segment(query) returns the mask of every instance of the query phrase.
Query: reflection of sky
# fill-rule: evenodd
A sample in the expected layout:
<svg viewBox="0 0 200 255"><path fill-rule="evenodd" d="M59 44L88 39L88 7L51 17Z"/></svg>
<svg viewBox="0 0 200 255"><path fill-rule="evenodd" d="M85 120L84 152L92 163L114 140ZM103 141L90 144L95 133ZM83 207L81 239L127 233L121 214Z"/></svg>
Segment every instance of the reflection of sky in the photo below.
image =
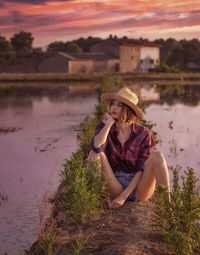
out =
<svg viewBox="0 0 200 255"><path fill-rule="evenodd" d="M200 177L199 173L200 163L199 150L200 152L200 123L199 119L200 109L200 105L193 107L178 103L173 106L168 106L166 103L162 105L154 104L150 105L146 110L146 119L156 124L154 129L158 134L161 138L162 142L156 147L163 152L167 160L168 164L174 166L181 165L185 170L187 166L194 168L199 178ZM173 121L172 124L173 129L170 129L169 126L170 121Z"/></svg>
<svg viewBox="0 0 200 255"><path fill-rule="evenodd" d="M62 169L62 165L65 159L70 156L71 152L75 151L77 144L76 131L79 127L79 123L84 119L85 115L92 112L96 103L96 94L88 95L87 91L83 95L75 96L78 92L74 90L73 95L64 96L40 97L29 100L17 97L3 102L1 97L0 104L0 127L18 127L23 129L16 132L7 134L0 134L0 177L0 192L4 192L8 197L8 203L0 207L0 236L1 252L7 252L11 255L13 250L16 251L18 247L22 249L27 248L35 241L36 236L35 223L37 220L38 210L37 203L43 193L47 190L56 189L58 182L58 170ZM161 105L156 103L149 105L146 109L146 119L157 124L153 130L157 131L163 142L156 147L164 153L169 165L175 166L178 164L184 167L189 166L194 168L198 175L200 166L199 148L200 144L200 123L199 119L200 109L200 105L194 106L184 105L177 97L177 102L172 105L165 103ZM159 99L155 86L143 86L141 92L142 96L151 100ZM173 121L172 125L173 129L169 128L169 121Z"/></svg>
<svg viewBox="0 0 200 255"><path fill-rule="evenodd" d="M80 122L84 120L85 115L94 111L94 106L96 102L96 93L91 95L77 96L70 96L64 101L57 98L56 102L52 102L48 97L43 97L38 100L33 100L31 107L26 107L25 100L22 98L15 99L15 104L9 102L6 107L0 107L0 128L11 127L18 127L23 129L16 132L5 134L0 134L0 192L8 195L8 202L0 206L0 255L6 252L10 255L15 255L20 250L28 249L32 243L36 240L36 222L38 222L38 203L42 195L47 191L55 190L59 182L58 171L61 170L66 158L70 157L71 153L77 150L77 132Z"/></svg>

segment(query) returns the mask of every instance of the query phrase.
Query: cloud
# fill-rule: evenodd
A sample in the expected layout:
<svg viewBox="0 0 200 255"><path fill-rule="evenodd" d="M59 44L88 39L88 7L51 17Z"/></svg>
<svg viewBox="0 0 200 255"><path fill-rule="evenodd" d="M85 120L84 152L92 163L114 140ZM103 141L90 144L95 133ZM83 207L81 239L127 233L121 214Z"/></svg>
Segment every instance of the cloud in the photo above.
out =
<svg viewBox="0 0 200 255"><path fill-rule="evenodd" d="M0 7L4 7L4 1L2 0L0 0Z"/></svg>
<svg viewBox="0 0 200 255"><path fill-rule="evenodd" d="M68 39L77 38L83 35L99 35L112 33L118 35L132 35L128 31L134 31L142 36L142 32L146 38L157 32L165 34L165 30L173 29L177 30L186 27L192 29L196 26L200 25L200 17L199 0L193 0L192 3L182 0L168 0L166 4L162 0L143 1L137 0L133 2L132 0L117 1L113 0L86 0L59 0L55 1L51 0L0 0L0 21L0 28L1 34L9 36L22 30L33 33L35 40L49 40L54 41L61 38ZM136 35L132 32L133 37Z"/></svg>
<svg viewBox="0 0 200 255"><path fill-rule="evenodd" d="M55 2L55 0L0 0L4 3L8 2L9 3L25 4L38 5L42 5L48 2ZM74 0L56 0L56 2L67 2L72 1Z"/></svg>
<svg viewBox="0 0 200 255"><path fill-rule="evenodd" d="M25 22L25 18L23 14L21 12L17 11L12 11L11 15L12 17L12 21L15 23L20 23Z"/></svg>

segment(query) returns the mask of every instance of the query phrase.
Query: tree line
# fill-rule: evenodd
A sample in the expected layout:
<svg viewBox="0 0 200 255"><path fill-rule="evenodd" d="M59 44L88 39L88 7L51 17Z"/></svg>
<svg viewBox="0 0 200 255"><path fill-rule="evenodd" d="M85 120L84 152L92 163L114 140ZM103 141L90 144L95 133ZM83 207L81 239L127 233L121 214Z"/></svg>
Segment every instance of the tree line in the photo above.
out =
<svg viewBox="0 0 200 255"><path fill-rule="evenodd" d="M160 57L161 65L157 69L157 71L166 71L170 67L174 67L174 69L179 70L186 71L188 68L188 63L193 63L191 64L199 70L200 62L200 41L195 38L191 40L177 40L173 38L168 38L167 40L161 39L154 40L154 43L161 45L160 52ZM32 33L28 32L21 31L15 34L8 40L4 37L0 35L0 65L14 64L16 61L16 52L42 52L42 48L33 48L33 39ZM47 51L55 52L59 51L64 52L75 52L79 53L84 52L88 52L91 46L104 40L98 37L93 37L89 36L88 38L80 38L76 40L66 41L67 42L59 41L55 41L51 43L47 47ZM125 36L119 39L127 40L129 38ZM117 38L117 36L112 37L112 35L108 38Z"/></svg>

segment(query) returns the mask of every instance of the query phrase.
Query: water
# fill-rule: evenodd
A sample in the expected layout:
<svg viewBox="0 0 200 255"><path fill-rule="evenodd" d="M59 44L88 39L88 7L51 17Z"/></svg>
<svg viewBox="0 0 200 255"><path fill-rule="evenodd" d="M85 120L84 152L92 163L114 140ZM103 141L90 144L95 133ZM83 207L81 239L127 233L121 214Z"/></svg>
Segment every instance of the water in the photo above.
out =
<svg viewBox="0 0 200 255"><path fill-rule="evenodd" d="M165 92L157 86L154 88L156 93L160 91L159 97L157 101L151 103L146 109L146 120L151 121L156 124L153 129L155 131L158 133L159 142L157 146L157 149L163 152L169 166L174 166L178 165L182 167L182 172L188 168L186 167L190 167L194 168L197 177L200 178L200 160L199 156L200 146L200 123L199 119L200 113L200 86L187 86L179 92L179 95L177 95L177 91ZM172 89L173 85L168 87Z"/></svg>
<svg viewBox="0 0 200 255"><path fill-rule="evenodd" d="M93 91L89 92L78 92L74 93L65 91L54 96L50 94L39 96L13 96L9 98L4 97L0 99L0 181L0 192L9 199L4 201L0 207L0 255L6 252L10 255L15 255L24 250L29 248L37 238L38 206L46 192L51 192L55 190L59 182L59 170L61 170L66 158L70 157L71 153L76 151L77 145L77 136L80 122L84 120L86 114L91 114L94 110L97 99L97 92ZM14 127L17 131L12 131Z"/></svg>
<svg viewBox="0 0 200 255"><path fill-rule="evenodd" d="M97 102L97 92L93 91L68 91L64 88L53 91L37 90L31 90L31 94L24 90L19 90L14 93L6 92L11 95L9 97L3 96L0 97L0 193L5 198L0 207L0 254L16 255L28 248L37 239L36 227L38 220L38 205L45 193L55 191L59 182L59 173L66 158L69 158L72 152L76 150L77 146L77 133L79 129L79 125L86 115L92 113ZM200 86L188 86L184 87L176 86L160 86L144 85L141 87L133 86L144 102L146 114L146 120L151 121L156 124L153 129L158 133L159 143L156 147L163 152L169 165L180 165L184 168L187 166L193 167L199 177L200 160L199 156L200 130L200 123L199 119L200 109Z"/></svg>

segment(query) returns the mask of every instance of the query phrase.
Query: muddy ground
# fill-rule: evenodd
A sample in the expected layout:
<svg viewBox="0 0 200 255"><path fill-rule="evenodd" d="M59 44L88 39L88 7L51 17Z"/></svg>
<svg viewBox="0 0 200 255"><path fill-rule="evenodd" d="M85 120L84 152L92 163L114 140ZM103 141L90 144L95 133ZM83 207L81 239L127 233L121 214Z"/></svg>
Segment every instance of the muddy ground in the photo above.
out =
<svg viewBox="0 0 200 255"><path fill-rule="evenodd" d="M174 253L168 249L162 239L161 234L152 230L152 218L154 215L152 208L152 204L149 200L148 202L127 202L123 207L113 210L107 209L105 213L98 218L84 224L79 225L71 221L64 212L60 212L56 215L55 210L53 218L49 226L57 230L57 236L56 241L60 248L57 255L66 255L79 254L74 252L73 246L72 244L75 237L85 236L86 242L80 253L82 255L88 255L92 254L97 255L161 255L173 255ZM44 254L41 250L37 241L31 248L31 254L43 255ZM199 255L199 250L194 253Z"/></svg>

